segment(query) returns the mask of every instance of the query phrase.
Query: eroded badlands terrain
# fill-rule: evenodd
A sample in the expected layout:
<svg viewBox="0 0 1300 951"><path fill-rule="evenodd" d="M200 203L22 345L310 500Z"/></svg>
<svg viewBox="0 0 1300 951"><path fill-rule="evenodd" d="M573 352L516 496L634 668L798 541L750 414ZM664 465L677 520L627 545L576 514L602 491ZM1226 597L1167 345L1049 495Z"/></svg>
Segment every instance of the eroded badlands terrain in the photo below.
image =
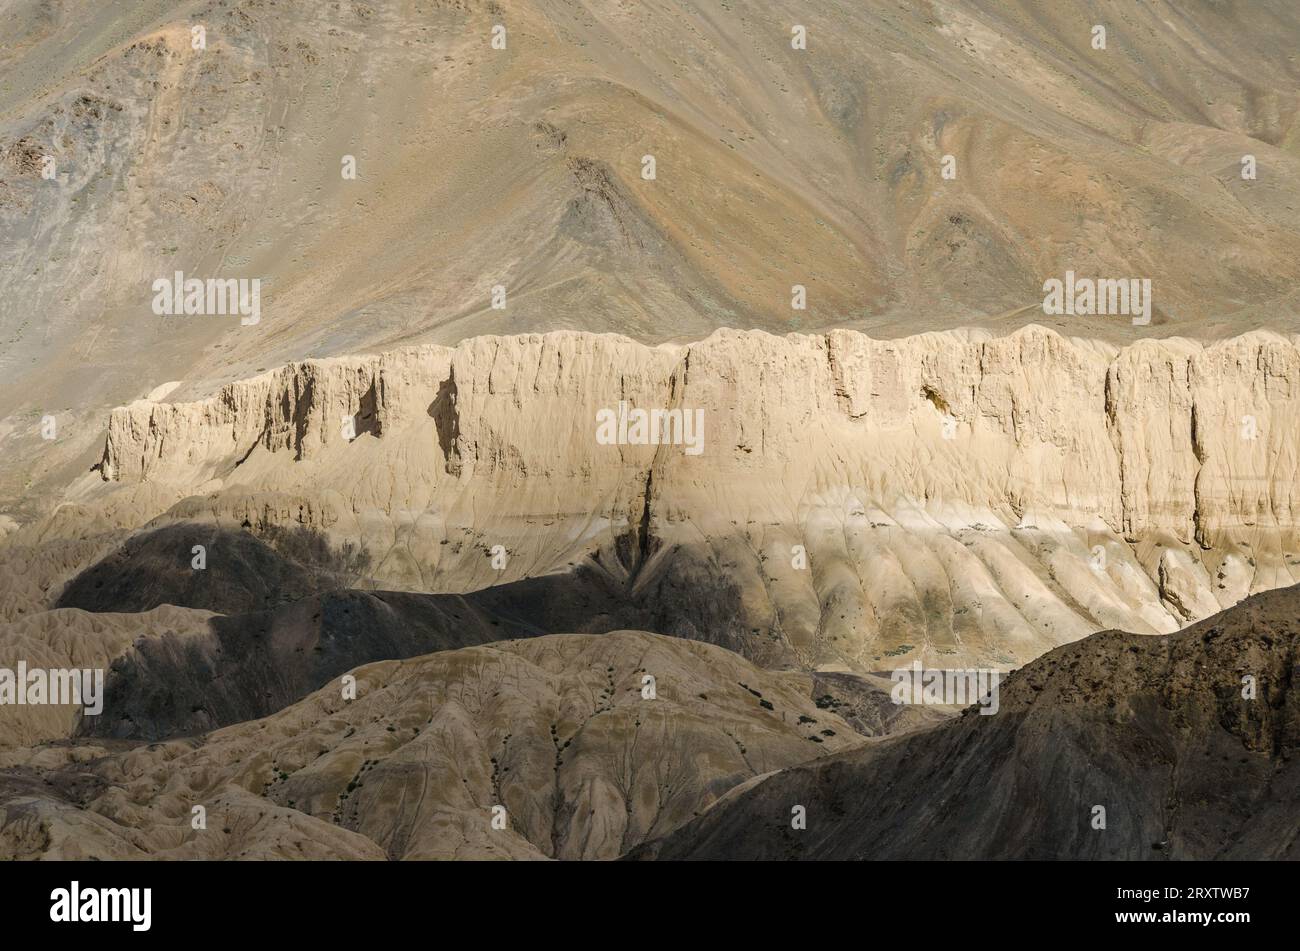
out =
<svg viewBox="0 0 1300 951"><path fill-rule="evenodd" d="M1296 857L1294 585L1300 580L1299 132L1300 8L1292 2L664 0L402 0L287 3L272 0L0 1L0 666L103 671L102 713L68 703L0 704L0 858L1039 858ZM915 664L1009 673L998 713L891 702L891 671ZM260 283L258 317L158 314L153 284L172 275ZM1149 285L1149 319L1045 310L1045 283L1072 274ZM671 421L651 441L637 415ZM1097 805L1108 809L1110 835L1089 825Z"/></svg>

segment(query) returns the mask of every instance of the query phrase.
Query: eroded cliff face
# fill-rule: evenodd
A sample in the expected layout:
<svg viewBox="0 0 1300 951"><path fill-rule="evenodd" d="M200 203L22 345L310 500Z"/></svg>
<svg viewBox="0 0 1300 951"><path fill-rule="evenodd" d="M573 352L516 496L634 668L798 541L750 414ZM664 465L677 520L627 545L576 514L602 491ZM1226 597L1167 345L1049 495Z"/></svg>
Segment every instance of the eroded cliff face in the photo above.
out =
<svg viewBox="0 0 1300 951"><path fill-rule="evenodd" d="M460 592L569 568L593 557L635 591L653 581L665 598L730 597L757 660L879 669L904 661L1011 665L1100 628L1166 633L1257 591L1295 582L1300 556L1294 501L1300 488L1300 350L1293 339L1261 332L1206 345L1179 339L1145 341L1122 349L1030 326L1006 337L951 331L882 342L845 330L817 336L721 331L696 344L647 347L620 336L576 333L474 338L461 344L295 364L225 387L209 401L175 404L141 401L112 412L100 471L85 477L50 520L14 534L15 543L139 526L154 518L247 526L302 524L367 548L378 586ZM606 444L597 438L599 412L702 410L703 430L698 455L681 444Z"/></svg>

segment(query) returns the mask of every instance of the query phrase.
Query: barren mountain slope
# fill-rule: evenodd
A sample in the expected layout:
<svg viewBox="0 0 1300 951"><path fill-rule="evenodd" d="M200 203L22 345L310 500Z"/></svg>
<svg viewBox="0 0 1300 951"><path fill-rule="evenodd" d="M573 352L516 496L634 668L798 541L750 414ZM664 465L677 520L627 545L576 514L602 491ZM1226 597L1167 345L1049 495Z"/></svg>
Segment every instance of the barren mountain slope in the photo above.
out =
<svg viewBox="0 0 1300 951"><path fill-rule="evenodd" d="M1264 325L1291 331L1300 258L1296 40L1300 11L1290 0L1241 3L1104 0L834 0L707 0L398 0L295 4L253 0L5 0L0 12L0 395L0 433L10 465L0 469L0 497L10 506L92 462L102 410L176 382L184 399L288 361L500 333L569 329L619 332L646 341L702 337L720 325L783 331L848 326L890 336L971 324L1006 330L1036 315L1068 333L1120 340L1177 334L1216 337ZM1153 280L1153 325L1134 328L1126 317L1044 317L1042 283L1065 274ZM250 327L231 317L155 317L151 282L175 274L263 281L263 318ZM38 422L51 414L61 423L60 441L43 445ZM807 310L791 309L793 285L807 288ZM1241 178L1242 156L1255 156L1258 178ZM490 307L492 286L506 288L506 307ZM793 49L794 26L806 27L807 49ZM1105 50L1091 46L1096 25L1107 27ZM493 26L505 27L505 49L492 48ZM642 178L644 156L655 157L655 178ZM343 178L345 156L356 159L356 179Z"/></svg>
<svg viewBox="0 0 1300 951"><path fill-rule="evenodd" d="M0 0L0 670L104 671L103 713L0 697L0 858L1033 858L1298 857L1295 693L1300 567L1300 5L1289 0L136 0ZM995 716L889 702L889 670L913 664L1014 670ZM1047 313L1044 282L1077 277L1151 289L1119 314ZM808 829L790 828L792 806L807 806Z"/></svg>
<svg viewBox="0 0 1300 951"><path fill-rule="evenodd" d="M959 720L817 763L791 768L730 797L702 817L637 854L647 859L1300 859L1300 759L1300 710L1293 676L1300 657L1300 588L1264 593L1175 635L1153 638L1108 631L1058 649L1017 671L1001 685L1000 710L990 717L968 709ZM791 829L792 806L806 807L807 829Z"/></svg>

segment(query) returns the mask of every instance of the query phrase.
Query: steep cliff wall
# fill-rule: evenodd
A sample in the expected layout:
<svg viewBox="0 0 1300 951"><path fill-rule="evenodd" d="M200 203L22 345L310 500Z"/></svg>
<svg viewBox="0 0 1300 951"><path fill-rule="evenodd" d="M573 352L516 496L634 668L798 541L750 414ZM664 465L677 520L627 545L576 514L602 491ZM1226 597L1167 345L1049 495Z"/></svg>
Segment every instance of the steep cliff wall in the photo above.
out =
<svg viewBox="0 0 1300 951"><path fill-rule="evenodd" d="M783 660L882 667L912 654L1009 664L1103 626L1166 632L1256 591L1294 582L1300 558L1295 503L1300 487L1300 351L1293 340L1261 332L1207 345L1178 339L1145 341L1122 349L1030 327L1005 337L954 331L881 342L850 331L813 336L721 331L696 344L647 347L618 336L577 333L475 338L453 348L429 347L292 365L226 387L211 400L181 404L139 402L112 412L98 484L79 487L81 506L129 526L166 511L168 519L305 524L369 548L378 584L427 590L465 590L564 568L621 538L633 541L617 565L632 585L676 571L682 592L726 588L757 637L772 637ZM635 410L676 409L703 422L699 446L606 444L598 438L598 413L626 419Z"/></svg>

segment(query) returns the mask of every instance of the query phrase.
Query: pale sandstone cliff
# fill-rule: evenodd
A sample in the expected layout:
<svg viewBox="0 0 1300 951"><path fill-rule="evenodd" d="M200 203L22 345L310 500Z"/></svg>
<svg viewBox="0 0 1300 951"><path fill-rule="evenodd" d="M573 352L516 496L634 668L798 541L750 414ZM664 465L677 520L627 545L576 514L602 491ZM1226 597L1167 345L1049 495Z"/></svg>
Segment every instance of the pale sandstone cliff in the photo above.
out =
<svg viewBox="0 0 1300 951"><path fill-rule="evenodd" d="M1263 331L1207 345L1179 339L1146 341L1121 349L1031 326L1005 337L954 331L881 342L853 332L785 336L723 330L696 344L647 347L620 336L577 333L475 338L460 344L295 364L226 387L206 402L171 404L141 401L112 412L100 472L85 477L39 533L44 541L112 527L130 530L157 516L233 524L300 523L368 548L376 585L459 592L567 568L623 535L634 540L634 556L622 564L633 588L672 561L685 564L683 598L724 589L737 600L737 623L777 646L752 654L765 662L886 667L919 651L930 659L1012 665L1104 626L1165 633L1256 591L1293 583L1299 556L1294 505L1300 444L1300 351L1293 340ZM637 407L704 409L704 451L692 456L681 446L600 445L595 414L622 401ZM495 544L510 554L505 570L494 570L489 554ZM29 543L37 528L12 536Z"/></svg>

